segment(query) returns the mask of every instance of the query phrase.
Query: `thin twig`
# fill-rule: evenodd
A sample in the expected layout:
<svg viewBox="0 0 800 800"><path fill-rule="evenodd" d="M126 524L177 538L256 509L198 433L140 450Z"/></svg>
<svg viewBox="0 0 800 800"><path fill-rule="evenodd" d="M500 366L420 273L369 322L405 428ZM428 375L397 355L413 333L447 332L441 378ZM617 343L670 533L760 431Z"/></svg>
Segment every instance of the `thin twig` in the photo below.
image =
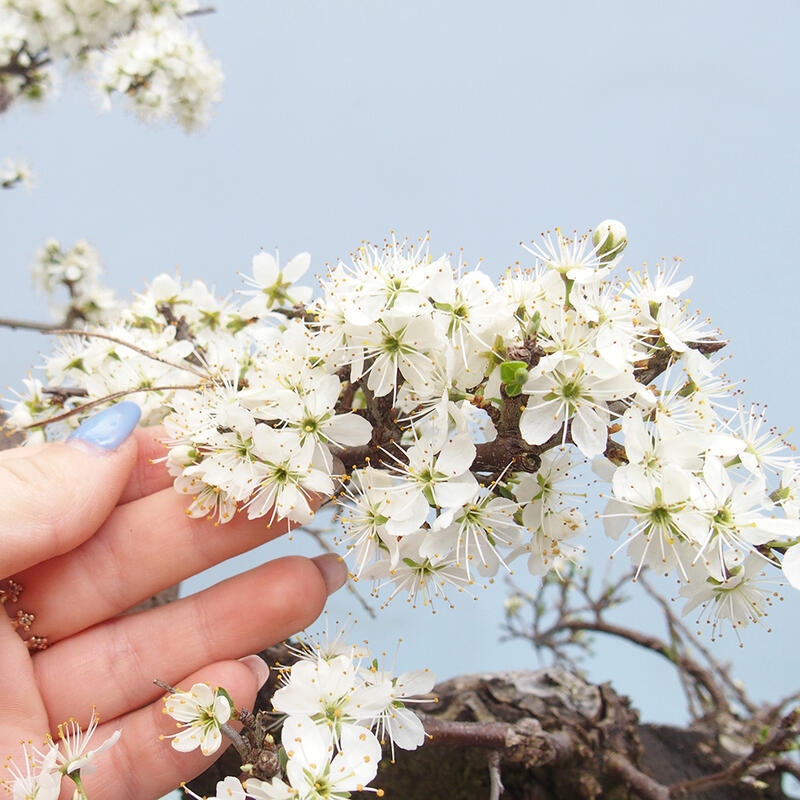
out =
<svg viewBox="0 0 800 800"><path fill-rule="evenodd" d="M649 582L644 572L639 575L639 583L645 591L661 608L670 629L674 629L678 645L682 645L687 652L689 647L701 655L709 667L708 674L715 676L715 682L722 683L727 691L734 697L736 701L744 710L753 715L759 712L760 707L749 698L741 685L731 678L729 666L718 661L710 650L701 643L696 636L692 636L682 621L674 615L671 608L665 598L661 596ZM682 680L684 674L681 672Z"/></svg>
<svg viewBox="0 0 800 800"><path fill-rule="evenodd" d="M500 766L501 760L501 752L498 750L492 750L488 756L488 764L490 780L490 793L489 800L499 800L500 797L504 790L502 779Z"/></svg>
<svg viewBox="0 0 800 800"><path fill-rule="evenodd" d="M560 627L570 630L590 631L618 637L663 656L675 665L677 669L684 671L706 690L716 710L730 713L730 708L725 694L715 681L711 673L688 655L678 653L658 637L643 633L598 619L594 621L582 620L562 620Z"/></svg>
<svg viewBox="0 0 800 800"><path fill-rule="evenodd" d="M31 330L40 332L49 333L60 329L62 323L41 323L12 318L0 317L0 327L4 327L14 329L20 329Z"/></svg>
<svg viewBox="0 0 800 800"><path fill-rule="evenodd" d="M60 422L78 414L85 410L134 394L142 392L152 392L196 389L197 385L166 385L151 387L136 387L116 392L95 400L89 401L65 412L39 421L23 427L22 430L36 430L55 422Z"/></svg>
<svg viewBox="0 0 800 800"><path fill-rule="evenodd" d="M152 353L131 343L114 336L96 331L92 331L67 328L69 329L55 329L46 332L58 335L73 335L81 337L103 339L128 348L151 360L173 367L182 371L186 371L196 375L204 380L208 380L209 376L207 372L203 372L183 363L174 362Z"/></svg>

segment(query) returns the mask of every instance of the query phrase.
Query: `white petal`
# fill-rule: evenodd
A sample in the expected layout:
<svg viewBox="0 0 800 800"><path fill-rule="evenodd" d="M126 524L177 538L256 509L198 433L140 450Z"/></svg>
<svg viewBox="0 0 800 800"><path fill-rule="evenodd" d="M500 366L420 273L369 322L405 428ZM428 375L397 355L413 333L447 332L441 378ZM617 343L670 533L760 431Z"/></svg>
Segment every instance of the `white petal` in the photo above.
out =
<svg viewBox="0 0 800 800"><path fill-rule="evenodd" d="M603 418L595 409L581 405L574 416L570 430L573 440L584 455L588 458L600 455L604 452L606 446L608 434L607 422Z"/></svg>
<svg viewBox="0 0 800 800"><path fill-rule="evenodd" d="M269 287L274 285L279 275L279 270L278 265L274 257L270 253L262 252L252 258L253 276L257 283L264 287Z"/></svg>
<svg viewBox="0 0 800 800"><path fill-rule="evenodd" d="M356 414L351 413L334 416L324 427L324 434L334 443L346 446L357 446L367 444L372 436L372 426L368 420Z"/></svg>
<svg viewBox="0 0 800 800"><path fill-rule="evenodd" d="M784 574L789 583L796 589L800 589L800 545L795 545L787 550L783 558L782 565Z"/></svg>
<svg viewBox="0 0 800 800"><path fill-rule="evenodd" d="M529 444L541 444L548 440L560 427L563 420L561 414L562 402L556 399L533 405L526 406L520 418L520 432L524 440Z"/></svg>
<svg viewBox="0 0 800 800"><path fill-rule="evenodd" d="M467 471L476 457L476 448L469 434L464 433L456 436L445 444L436 461L436 470L447 475L455 476Z"/></svg>
<svg viewBox="0 0 800 800"><path fill-rule="evenodd" d="M284 280L293 283L298 279L306 272L310 265L311 257L308 252L304 252L297 255L290 260L282 270L283 274Z"/></svg>

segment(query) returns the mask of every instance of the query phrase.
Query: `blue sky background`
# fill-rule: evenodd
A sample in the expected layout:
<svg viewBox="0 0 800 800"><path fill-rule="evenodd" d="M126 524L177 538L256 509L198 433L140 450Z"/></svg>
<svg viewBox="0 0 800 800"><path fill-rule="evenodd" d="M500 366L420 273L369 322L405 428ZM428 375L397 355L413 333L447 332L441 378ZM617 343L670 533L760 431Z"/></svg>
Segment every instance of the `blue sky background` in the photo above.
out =
<svg viewBox="0 0 800 800"><path fill-rule="evenodd" d="M46 237L55 235L65 246L85 237L102 251L111 284L123 293L178 265L186 278L203 277L225 294L239 287L236 270L247 271L258 248L279 248L284 259L308 249L318 270L366 240L379 241L391 230L414 238L430 229L433 252L465 249L465 258L496 275L525 254L519 244L554 226L583 231L606 217L624 220L631 240L623 263L632 267L680 255L695 280L689 297L731 340L729 374L745 379L745 397L769 404L769 420L784 432L796 424L798 312L797 222L799 205L797 36L800 6L796 1L672 3L413 0L254 2L230 0L199 24L226 74L225 98L208 130L198 135L141 125L119 108L102 116L97 99L77 80L67 79L61 97L39 109L21 106L0 117L0 155L29 158L39 175L35 191L0 194L0 256L5 289L0 314L43 318L43 304L30 287L27 266ZM504 590L501 582L483 597L431 615L395 604L372 625L342 591L330 603L333 618L353 610L361 621L355 635L391 652L402 635L398 668L432 667L442 679L465 672L536 666L533 652L521 643L497 645ZM800 598L792 593L770 619L777 632L747 629L742 650L732 635L716 646L758 698L773 699L800 686L800 649L795 636ZM588 673L631 695L648 720L681 721L678 684L660 661L614 643L600 643ZM47 343L38 334L0 331L4 383L15 387ZM299 535L236 562L230 569L308 545ZM589 543L598 572L606 569L608 550L597 522ZM651 626L638 601L631 609L636 621Z"/></svg>

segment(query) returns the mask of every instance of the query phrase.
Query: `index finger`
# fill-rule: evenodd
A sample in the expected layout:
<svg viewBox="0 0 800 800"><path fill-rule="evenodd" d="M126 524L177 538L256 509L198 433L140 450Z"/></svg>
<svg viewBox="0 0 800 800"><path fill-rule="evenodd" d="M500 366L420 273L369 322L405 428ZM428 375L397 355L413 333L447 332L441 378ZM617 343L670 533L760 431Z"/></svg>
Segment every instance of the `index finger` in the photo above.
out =
<svg viewBox="0 0 800 800"><path fill-rule="evenodd" d="M138 456L132 472L119 500L120 505L130 502L155 493L172 485L173 478L168 472L165 465L165 460L169 450L163 442L165 431L162 426L138 427L133 434L137 441L138 447Z"/></svg>

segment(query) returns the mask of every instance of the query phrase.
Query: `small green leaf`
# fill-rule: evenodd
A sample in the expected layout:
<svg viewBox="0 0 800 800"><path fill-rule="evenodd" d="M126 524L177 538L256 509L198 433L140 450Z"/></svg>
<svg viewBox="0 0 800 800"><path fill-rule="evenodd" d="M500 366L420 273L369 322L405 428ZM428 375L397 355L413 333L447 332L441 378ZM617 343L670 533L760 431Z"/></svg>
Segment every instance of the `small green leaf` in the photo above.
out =
<svg viewBox="0 0 800 800"><path fill-rule="evenodd" d="M500 372L501 382L504 384L508 384L514 382L518 379L518 375L523 371L527 377L527 364L522 361L506 361L500 364Z"/></svg>

